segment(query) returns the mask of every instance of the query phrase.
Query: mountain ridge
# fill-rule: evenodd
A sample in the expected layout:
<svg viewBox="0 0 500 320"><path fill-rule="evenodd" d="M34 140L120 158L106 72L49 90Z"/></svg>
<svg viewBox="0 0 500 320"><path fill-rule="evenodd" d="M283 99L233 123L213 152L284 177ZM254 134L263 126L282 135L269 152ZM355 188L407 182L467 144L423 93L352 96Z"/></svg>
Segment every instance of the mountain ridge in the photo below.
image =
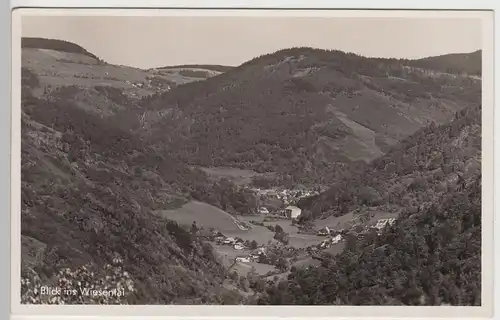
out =
<svg viewBox="0 0 500 320"><path fill-rule="evenodd" d="M309 48L293 48L256 58L216 77L178 87L175 91L162 93L143 107L152 114L162 111L165 117L151 117L146 134L153 143L168 140L171 144L167 147L176 151L182 161L200 166L235 166L260 172L281 170L284 175L293 175L292 179L305 179L299 174L320 168L313 178L324 176L324 171L331 171L331 167L322 167L326 159L333 157L339 166L352 161L371 161L404 137L434 121L441 123L451 120L454 112L480 99L480 81L470 77L424 70L402 64L405 60L388 60L368 59L338 51L317 50ZM166 129L178 133L166 139L161 133ZM270 154L274 161L260 157L261 152ZM290 152L297 156L293 165L290 159L294 157ZM315 160L305 154L316 154ZM282 167L297 167L288 171ZM278 163L284 158L289 158L282 164Z"/></svg>

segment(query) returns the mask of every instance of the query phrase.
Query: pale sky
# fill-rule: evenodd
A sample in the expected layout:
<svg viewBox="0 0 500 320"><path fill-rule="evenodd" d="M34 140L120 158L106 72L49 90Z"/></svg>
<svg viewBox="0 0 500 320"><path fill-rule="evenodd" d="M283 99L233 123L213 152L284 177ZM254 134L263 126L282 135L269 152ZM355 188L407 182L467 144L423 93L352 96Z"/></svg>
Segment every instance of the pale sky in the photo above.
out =
<svg viewBox="0 0 500 320"><path fill-rule="evenodd" d="M257 56L286 48L301 46L347 51L370 57L417 58L452 53L466 53L481 49L481 20L470 18L355 18L307 17L183 17L106 16L23 16L22 21L22 36L27 37L39 37L66 40L76 43L109 63L144 68L184 64L205 64L238 65Z"/></svg>

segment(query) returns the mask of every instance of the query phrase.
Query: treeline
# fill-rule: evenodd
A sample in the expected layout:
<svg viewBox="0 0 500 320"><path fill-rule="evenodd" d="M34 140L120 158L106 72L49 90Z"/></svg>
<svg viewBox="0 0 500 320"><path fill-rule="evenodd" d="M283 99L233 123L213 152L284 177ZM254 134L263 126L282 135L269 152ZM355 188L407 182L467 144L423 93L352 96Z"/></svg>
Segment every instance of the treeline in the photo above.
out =
<svg viewBox="0 0 500 320"><path fill-rule="evenodd" d="M222 72L226 72L229 71L234 68L233 66L215 65L191 64L193 65L178 65L161 67L155 68L160 70L177 69L187 69L189 68L204 69Z"/></svg>
<svg viewBox="0 0 500 320"><path fill-rule="evenodd" d="M464 72L474 75L481 75L481 58L482 51L480 50L470 53L449 54L445 55L420 59L371 58L364 57L354 53L337 50L320 49L308 47L293 47L262 55L243 63L239 68L260 64L274 64L279 62L288 57L298 57L302 56L307 57L314 56L320 61L324 62L329 61L334 65L340 61L344 61L348 64L358 61L364 61L359 73L364 74L363 70L372 70L384 68L384 66L391 68L399 68L402 66L407 66L416 67L457 74ZM356 71L356 68L351 69Z"/></svg>
<svg viewBox="0 0 500 320"><path fill-rule="evenodd" d="M49 39L33 37L23 37L21 40L21 48L49 49L63 52L72 53L82 54L95 59L101 61L97 56L89 52L85 49L78 45L74 43L62 40L54 39Z"/></svg>

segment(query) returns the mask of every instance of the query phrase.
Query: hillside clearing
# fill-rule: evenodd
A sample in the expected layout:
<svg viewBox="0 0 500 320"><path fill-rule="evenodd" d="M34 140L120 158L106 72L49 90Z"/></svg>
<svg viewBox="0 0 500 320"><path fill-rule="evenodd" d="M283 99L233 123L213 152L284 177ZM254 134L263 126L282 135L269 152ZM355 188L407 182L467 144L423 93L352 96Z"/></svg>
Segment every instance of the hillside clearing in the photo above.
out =
<svg viewBox="0 0 500 320"><path fill-rule="evenodd" d="M182 225L190 225L195 221L199 227L210 228L214 228L224 233L230 232L237 233L242 232L235 222L236 219L228 213L216 207L203 202L191 201L177 209L163 210L158 210L154 211L154 214L177 222Z"/></svg>

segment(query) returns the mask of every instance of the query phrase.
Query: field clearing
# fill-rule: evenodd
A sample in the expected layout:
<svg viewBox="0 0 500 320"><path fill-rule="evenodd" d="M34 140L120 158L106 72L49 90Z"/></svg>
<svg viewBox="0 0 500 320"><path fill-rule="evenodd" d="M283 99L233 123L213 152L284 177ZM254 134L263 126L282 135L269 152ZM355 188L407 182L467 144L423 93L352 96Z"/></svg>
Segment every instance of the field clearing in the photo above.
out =
<svg viewBox="0 0 500 320"><path fill-rule="evenodd" d="M299 234L290 234L289 239L289 246L291 246L297 248L304 248L318 244L325 240L325 237L315 236L317 235Z"/></svg>
<svg viewBox="0 0 500 320"><path fill-rule="evenodd" d="M296 268L301 268L311 266L319 266L321 265L321 261L308 257L310 258L308 258L301 260L298 261L293 264Z"/></svg>
<svg viewBox="0 0 500 320"><path fill-rule="evenodd" d="M336 230L346 229L351 227L352 226L354 222L352 221L356 218L355 215L351 212L339 217L330 216L325 219L319 219L314 221L314 227L320 229L326 226L327 226L331 229Z"/></svg>
<svg viewBox="0 0 500 320"><path fill-rule="evenodd" d="M331 245L331 247L327 249L323 250L323 251L331 254L335 256L336 255L340 253L344 250L345 246L345 242L343 241L340 242L336 244Z"/></svg>
<svg viewBox="0 0 500 320"><path fill-rule="evenodd" d="M235 223L235 218L228 213L214 206L204 203L196 201L191 201L179 208L167 210L158 210L154 211L154 214L177 222L182 225L191 225L195 220L198 227L202 226L207 229L212 228L217 229L225 234L230 233L239 234L247 232L240 229Z"/></svg>
<svg viewBox="0 0 500 320"><path fill-rule="evenodd" d="M289 245L298 248L304 248L313 245L317 245L326 238L315 235L305 234L298 233L298 228L292 225L290 220L284 220L280 220L265 222L263 222L265 226L273 226L280 225L285 232L289 234ZM242 221L248 222L253 221L262 222L266 216L262 215L257 216L245 216L237 217ZM266 230L268 234L262 234L268 239L273 239L274 233L267 229L266 227L258 226L251 224L252 228L256 230L262 229ZM260 244L261 242L257 239L256 241Z"/></svg>
<svg viewBox="0 0 500 320"><path fill-rule="evenodd" d="M256 241L259 245L266 244L270 241L273 241L274 233L264 227L260 226L251 225L251 229L247 230L240 229L234 222L240 220L234 217L230 214L214 206L204 203L195 201L191 201L180 208L167 210L155 210L153 214L175 221L181 225L190 226L195 220L198 227L203 227L206 229L213 228L218 230L223 233L226 237L238 237L244 240L252 241ZM242 219L241 221L246 221Z"/></svg>
<svg viewBox="0 0 500 320"><path fill-rule="evenodd" d="M399 212L389 212L379 211L375 211L370 213L374 216L368 221L367 225L374 226L377 222L378 220L383 219L388 219L393 218L397 219L399 215Z"/></svg>
<svg viewBox="0 0 500 320"><path fill-rule="evenodd" d="M277 269L275 267L270 265L253 262L248 263L236 262L231 268L229 271L235 271L240 275L247 276L248 273L251 272L252 268L255 268L255 272L260 275L265 275L269 272L274 271Z"/></svg>

